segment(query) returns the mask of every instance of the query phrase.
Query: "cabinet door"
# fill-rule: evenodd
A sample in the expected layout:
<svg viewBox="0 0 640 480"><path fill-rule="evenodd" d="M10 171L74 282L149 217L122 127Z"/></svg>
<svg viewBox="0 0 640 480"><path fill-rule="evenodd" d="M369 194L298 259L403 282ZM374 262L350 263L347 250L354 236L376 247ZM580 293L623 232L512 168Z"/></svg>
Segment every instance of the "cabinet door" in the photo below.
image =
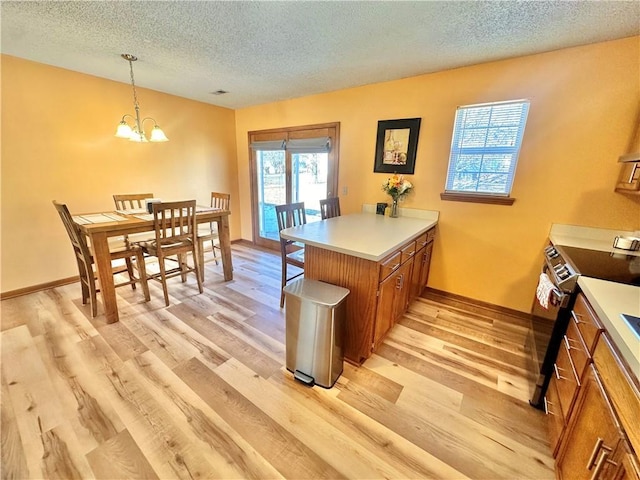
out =
<svg viewBox="0 0 640 480"><path fill-rule="evenodd" d="M373 343L373 348L376 349L382 341L384 337L404 311L410 286L410 278L412 261L409 261L398 268L393 274L389 276L382 282L379 285Z"/></svg>
<svg viewBox="0 0 640 480"><path fill-rule="evenodd" d="M397 322L407 309L409 301L412 284L411 286L412 271L414 263L414 258L411 258L403 264L398 271L398 275L400 276L399 286L396 291L396 296L394 300L394 312L393 323Z"/></svg>
<svg viewBox="0 0 640 480"><path fill-rule="evenodd" d="M398 271L387 277L384 281L379 284L373 344L374 350L378 347L388 330L393 326L394 320L394 303L395 293L400 283L401 279Z"/></svg>
<svg viewBox="0 0 640 480"><path fill-rule="evenodd" d="M429 275L430 265L433 247L433 240L426 245L422 258L421 272L420 285L420 295L427 284Z"/></svg>
<svg viewBox="0 0 640 480"><path fill-rule="evenodd" d="M420 248L416 253L414 259L413 267L411 277L411 283L409 299L410 302L419 296L422 292L421 282L422 274L423 259L425 250L425 248Z"/></svg>
<svg viewBox="0 0 640 480"><path fill-rule="evenodd" d="M598 479L614 478L619 468L613 464L612 455L617 448L621 438L619 431L620 427L604 390L597 375L595 368L591 365L576 406L576 410L572 416L568 429L559 457L557 466L559 477L564 480L593 478Z"/></svg>

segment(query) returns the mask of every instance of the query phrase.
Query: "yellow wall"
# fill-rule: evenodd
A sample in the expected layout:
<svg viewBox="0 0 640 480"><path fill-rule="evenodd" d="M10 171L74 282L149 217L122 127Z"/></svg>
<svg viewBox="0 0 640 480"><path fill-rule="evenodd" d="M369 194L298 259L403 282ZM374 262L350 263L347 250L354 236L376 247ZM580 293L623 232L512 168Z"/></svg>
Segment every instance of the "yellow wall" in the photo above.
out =
<svg viewBox="0 0 640 480"><path fill-rule="evenodd" d="M132 90L130 84L115 82L4 55L0 58L2 70L1 222L2 257L1 290L6 292L78 275L68 238L51 202L55 199L68 204L72 213L113 209L112 194L149 191L165 200L195 199L200 203L208 204L210 191L231 192L232 210L238 210L238 194L234 111L141 88L137 89L142 115L155 117L171 141L166 144L137 144L113 137L116 126L124 113L133 113ZM231 239L240 238L240 211L231 217Z"/></svg>
<svg viewBox="0 0 640 480"><path fill-rule="evenodd" d="M490 63L254 107L236 111L236 127L243 238L252 239L247 131L339 121L341 125L339 192L348 187L348 195L341 195L342 211L346 213L358 211L362 204L388 200L379 187L388 175L373 173L377 120L422 117L417 154L415 175L410 177L416 189L403 206L440 211L440 219L429 284L434 288L522 311L530 309L541 262L541 251L552 223L560 223L629 230L640 229L640 199L612 192L619 172L618 156L626 152L633 135L640 99L640 36L621 40ZM512 194L516 199L514 206L503 206L442 201L439 194L443 192L456 105L529 98L531 106Z"/></svg>

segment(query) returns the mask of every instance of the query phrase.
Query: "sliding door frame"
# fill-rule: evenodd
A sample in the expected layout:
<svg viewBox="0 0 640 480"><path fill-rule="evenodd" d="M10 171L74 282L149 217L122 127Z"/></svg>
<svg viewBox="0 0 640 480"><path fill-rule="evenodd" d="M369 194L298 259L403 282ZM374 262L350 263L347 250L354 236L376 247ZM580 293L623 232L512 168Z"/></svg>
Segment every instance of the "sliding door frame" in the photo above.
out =
<svg viewBox="0 0 640 480"><path fill-rule="evenodd" d="M279 251L279 242L260 237L259 214L259 198L257 176L257 160L256 153L250 146L253 142L283 139L287 140L323 137L329 137L331 141L331 148L328 154L327 189L327 197L338 196L338 184L340 133L340 122L317 124L310 125L280 128L248 132L249 156L249 163L251 195L252 233L254 244ZM286 179L286 185L292 185L291 153L285 150ZM286 204L292 201L290 189L287 187Z"/></svg>

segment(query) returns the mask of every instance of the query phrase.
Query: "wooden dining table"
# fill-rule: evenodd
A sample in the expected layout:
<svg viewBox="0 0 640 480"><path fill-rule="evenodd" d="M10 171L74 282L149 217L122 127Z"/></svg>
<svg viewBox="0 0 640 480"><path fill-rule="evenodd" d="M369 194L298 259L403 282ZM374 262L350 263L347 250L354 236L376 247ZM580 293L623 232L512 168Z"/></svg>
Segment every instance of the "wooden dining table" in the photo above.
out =
<svg viewBox="0 0 640 480"><path fill-rule="evenodd" d="M92 248L102 296L107 323L113 323L119 320L114 281L109 249L108 238L130 234L154 231L153 215L140 212L135 214L112 211L87 214L73 215L74 222L78 225L82 232L89 237ZM225 282L233 279L233 273L229 224L230 211L197 206L196 211L196 220L198 224L216 222L218 227L219 238L224 277Z"/></svg>

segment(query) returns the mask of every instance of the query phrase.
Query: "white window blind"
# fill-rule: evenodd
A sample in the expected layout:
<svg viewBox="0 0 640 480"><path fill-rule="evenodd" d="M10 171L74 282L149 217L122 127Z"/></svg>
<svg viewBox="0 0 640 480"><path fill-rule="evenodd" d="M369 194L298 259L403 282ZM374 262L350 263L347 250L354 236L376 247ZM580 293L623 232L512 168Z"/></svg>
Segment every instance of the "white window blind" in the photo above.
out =
<svg viewBox="0 0 640 480"><path fill-rule="evenodd" d="M330 137L318 137L316 138L293 139L286 141L286 149L292 153L318 153L329 152L331 148Z"/></svg>
<svg viewBox="0 0 640 480"><path fill-rule="evenodd" d="M260 141L255 141L250 144L250 147L255 150L266 151L277 151L285 149L285 143L286 143L285 139L280 139L276 140Z"/></svg>
<svg viewBox="0 0 640 480"><path fill-rule="evenodd" d="M255 150L266 151L272 151L287 150L293 153L318 153L329 152L331 149L331 142L329 137L313 137L315 138L295 139L288 140L283 139L263 141L255 141L250 144L250 147Z"/></svg>
<svg viewBox="0 0 640 480"><path fill-rule="evenodd" d="M445 192L471 194L508 196L511 190L529 107L529 100L513 101L458 107L455 120Z"/></svg>

